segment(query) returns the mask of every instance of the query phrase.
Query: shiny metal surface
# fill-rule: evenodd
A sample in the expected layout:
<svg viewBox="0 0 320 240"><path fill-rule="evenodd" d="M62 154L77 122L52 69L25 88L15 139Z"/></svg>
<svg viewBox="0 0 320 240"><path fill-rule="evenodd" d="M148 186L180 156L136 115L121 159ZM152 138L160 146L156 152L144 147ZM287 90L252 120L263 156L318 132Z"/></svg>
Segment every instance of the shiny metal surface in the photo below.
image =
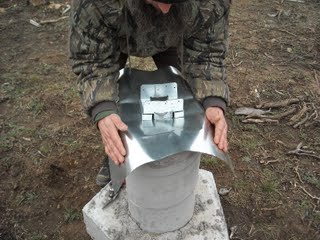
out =
<svg viewBox="0 0 320 240"><path fill-rule="evenodd" d="M140 98L140 102L142 107L141 112L142 110L142 120L148 121L152 121L154 119L158 120L163 119L181 118L184 116L183 105L184 102L183 99L178 99L178 95L177 88L178 88L177 83L173 82L172 83L154 84L145 84L141 85Z"/></svg>
<svg viewBox="0 0 320 240"><path fill-rule="evenodd" d="M162 159L173 154L185 151L189 151L205 153L212 155L223 161L233 170L233 165L228 155L219 150L213 142L213 131L211 125L205 117L203 108L195 99L186 83L178 70L172 67L169 67L150 72L132 69L130 74L129 69L121 69L119 81L119 113L122 119L128 126L128 132L122 134L122 139L125 145L127 152L125 159L125 163L120 166L114 164L110 161L112 185L116 194L119 190L125 177L141 165ZM179 118L169 118L165 117L161 118L161 114L166 115L162 112L156 119L143 121L142 116L143 112L140 101L140 89L143 84L158 84L171 83L173 82L177 84L178 99L183 99L184 116Z"/></svg>

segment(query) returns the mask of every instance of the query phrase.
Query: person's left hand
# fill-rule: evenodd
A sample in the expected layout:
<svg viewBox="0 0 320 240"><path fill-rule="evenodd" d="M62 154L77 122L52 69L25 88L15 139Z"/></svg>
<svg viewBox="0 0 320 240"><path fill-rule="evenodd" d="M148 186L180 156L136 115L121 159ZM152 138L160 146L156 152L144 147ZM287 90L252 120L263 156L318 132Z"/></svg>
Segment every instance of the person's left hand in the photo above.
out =
<svg viewBox="0 0 320 240"><path fill-rule="evenodd" d="M214 125L214 142L218 147L221 151L227 152L228 148L227 133L228 128L224 113L222 109L218 107L209 107L208 109L207 107L205 114L210 123Z"/></svg>

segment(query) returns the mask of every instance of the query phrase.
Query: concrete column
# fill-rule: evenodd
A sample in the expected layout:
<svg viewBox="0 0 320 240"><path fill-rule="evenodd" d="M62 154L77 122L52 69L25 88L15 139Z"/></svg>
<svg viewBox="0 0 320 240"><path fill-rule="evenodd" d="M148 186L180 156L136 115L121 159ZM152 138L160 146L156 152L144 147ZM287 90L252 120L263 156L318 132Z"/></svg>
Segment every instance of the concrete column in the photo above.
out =
<svg viewBox="0 0 320 240"><path fill-rule="evenodd" d="M199 167L201 154L192 152L183 152L168 157L161 160L143 165L131 173L127 178L127 188L129 211L132 217L143 230L156 233L162 233L176 230L187 224L192 217L194 211L195 199L194 191L198 180Z"/></svg>

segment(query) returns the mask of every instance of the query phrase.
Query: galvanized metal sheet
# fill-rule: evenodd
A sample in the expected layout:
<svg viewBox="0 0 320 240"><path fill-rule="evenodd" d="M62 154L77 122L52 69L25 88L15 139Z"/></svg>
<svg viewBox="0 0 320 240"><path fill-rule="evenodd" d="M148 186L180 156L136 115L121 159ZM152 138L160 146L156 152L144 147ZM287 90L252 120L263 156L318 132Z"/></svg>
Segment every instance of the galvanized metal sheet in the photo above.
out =
<svg viewBox="0 0 320 240"><path fill-rule="evenodd" d="M119 114L121 118L128 126L128 132L122 134L122 139L127 151L124 164L118 166L110 162L111 176L113 189L116 193L120 188L123 181L127 175L140 166L144 164L162 159L173 154L185 151L191 151L205 153L212 155L223 161L233 170L233 167L229 156L220 150L213 142L213 132L212 127L206 118L202 106L196 101L181 74L178 70L172 67L168 67L151 72L133 69L125 69L121 70L118 82L119 86ZM166 83L176 83L178 90L178 98L184 100L183 107L184 113L183 117L169 119L165 117L146 121L142 120L142 109L140 99L141 98L140 91L142 85L147 84L163 84ZM168 93L169 97L174 94ZM141 96L146 98L146 95ZM159 95L166 95L162 93Z"/></svg>

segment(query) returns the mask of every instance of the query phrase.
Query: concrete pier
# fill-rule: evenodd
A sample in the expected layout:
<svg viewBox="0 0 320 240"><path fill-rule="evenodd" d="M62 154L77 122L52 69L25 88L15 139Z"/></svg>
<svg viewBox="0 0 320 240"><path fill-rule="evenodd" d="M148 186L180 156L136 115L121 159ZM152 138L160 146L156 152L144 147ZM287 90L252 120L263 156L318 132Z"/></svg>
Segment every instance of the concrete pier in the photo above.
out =
<svg viewBox="0 0 320 240"><path fill-rule="evenodd" d="M212 173L200 169L198 182L195 189L195 203L193 215L191 219L186 225L179 229L171 232L163 233L150 233L143 231L131 217L128 210L128 206L126 194L126 189L122 189L117 199L105 208L103 209L104 204L107 197L107 186L100 191L83 209L84 221L86 225L87 231L91 238L97 240L173 240L228 240L229 238L224 216L214 179Z"/></svg>

